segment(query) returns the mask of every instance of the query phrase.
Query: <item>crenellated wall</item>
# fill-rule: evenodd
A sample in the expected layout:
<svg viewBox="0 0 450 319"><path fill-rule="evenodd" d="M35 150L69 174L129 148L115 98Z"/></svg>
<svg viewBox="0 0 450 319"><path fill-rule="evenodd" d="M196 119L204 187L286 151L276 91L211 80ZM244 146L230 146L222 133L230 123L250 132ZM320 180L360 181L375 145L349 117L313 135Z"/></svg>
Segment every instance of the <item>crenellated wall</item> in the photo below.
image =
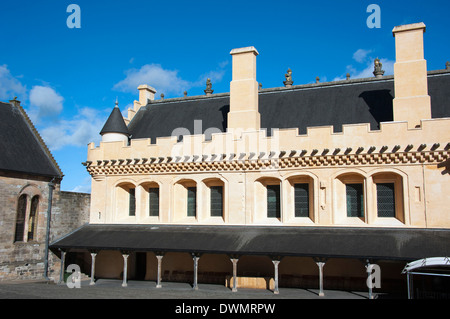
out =
<svg viewBox="0 0 450 319"><path fill-rule="evenodd" d="M156 143L152 144L150 139L141 139L131 140L130 145L124 142L114 142L100 143L100 147L95 147L94 143L89 144L87 162L89 167L102 166L119 166L125 164L175 163L188 162L230 160L240 160L245 159L252 160L279 157L281 151L287 152L282 156L290 156L293 150L297 152L293 156L305 155L310 156L350 155L402 153L412 153L430 150L434 146L433 151L444 150L450 140L450 118L422 120L420 128L408 129L407 122L386 122L380 124L380 130L370 130L369 124L361 124L343 125L343 132L333 133L333 126L314 127L308 128L306 135L298 135L298 129L289 129L275 130L272 136L267 136L264 130L240 132L241 138L234 139L234 133L214 133L210 141L205 140L205 135L185 135L182 142L177 142L177 136L157 138Z"/></svg>
<svg viewBox="0 0 450 319"><path fill-rule="evenodd" d="M131 140L130 146L120 142L101 143L98 148L93 143L89 144L87 169L93 177L92 186L91 223L156 223L263 225L327 225L370 227L390 226L395 227L450 227L450 214L446 213L450 195L446 191L450 186L448 163L450 152L450 118L423 120L420 128L409 129L406 122L381 123L380 130L371 132L368 124L346 125L341 133L333 133L332 127L319 127L309 128L306 135L298 135L295 129L276 130L272 137L267 137L265 131L242 132L241 138L234 139L235 133L225 133L213 134L211 141L206 141L204 135L184 136L183 141L178 143L176 137L158 138L155 145L149 139ZM379 182L391 182L395 184L396 194L396 217L387 219L377 217L375 185ZM365 196L365 218L347 218L345 211L345 184L354 180L363 184ZM293 209L293 185L296 180L303 180L310 184L311 200L311 211L308 217L295 217ZM265 211L265 186L272 183L280 184L282 197L281 218L267 218ZM210 217L208 206L211 180L224 185L224 213L222 217ZM187 185L197 187L197 217L185 217L183 198ZM148 217L148 183L153 183L160 188L160 217ZM128 216L122 206L121 193L126 188L136 188L136 216Z"/></svg>

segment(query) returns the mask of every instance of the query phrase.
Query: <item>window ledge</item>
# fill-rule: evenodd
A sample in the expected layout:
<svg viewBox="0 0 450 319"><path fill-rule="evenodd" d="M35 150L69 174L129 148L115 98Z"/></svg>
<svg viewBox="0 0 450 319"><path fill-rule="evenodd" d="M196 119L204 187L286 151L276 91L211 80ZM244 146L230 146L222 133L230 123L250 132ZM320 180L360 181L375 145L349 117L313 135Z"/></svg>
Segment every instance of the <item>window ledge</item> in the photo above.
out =
<svg viewBox="0 0 450 319"><path fill-rule="evenodd" d="M386 217L382 218L378 217L371 225L384 226L406 226L405 224L396 218L394 217Z"/></svg>

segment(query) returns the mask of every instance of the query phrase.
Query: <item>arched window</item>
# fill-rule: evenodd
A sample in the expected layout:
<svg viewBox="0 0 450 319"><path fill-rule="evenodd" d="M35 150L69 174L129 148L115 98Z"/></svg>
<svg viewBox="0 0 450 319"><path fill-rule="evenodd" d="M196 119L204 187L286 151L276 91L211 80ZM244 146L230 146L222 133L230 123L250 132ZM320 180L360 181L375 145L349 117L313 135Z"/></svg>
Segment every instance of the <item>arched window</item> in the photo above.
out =
<svg viewBox="0 0 450 319"><path fill-rule="evenodd" d="M403 203L403 180L400 175L392 172L380 172L373 175L374 193L375 205L374 209L377 211L377 218L385 219L388 218L395 218L402 222L405 222L405 217Z"/></svg>
<svg viewBox="0 0 450 319"><path fill-rule="evenodd" d="M207 212L205 217L221 217L224 221L225 215L225 185L223 181L217 178L210 178L203 181L207 189L205 193L206 199L204 196L203 201L205 202L206 212Z"/></svg>
<svg viewBox="0 0 450 319"><path fill-rule="evenodd" d="M197 203L197 183L192 180L185 179L178 182L174 184L174 220L197 220L198 216L198 209L199 203Z"/></svg>
<svg viewBox="0 0 450 319"><path fill-rule="evenodd" d="M24 194L19 197L18 202L16 216L16 224L14 241L16 242L20 242L24 241L24 235L25 221L27 206L27 195Z"/></svg>
<svg viewBox="0 0 450 319"><path fill-rule="evenodd" d="M262 177L255 181L254 210L254 217L256 222L274 222L281 221L282 215L282 201L281 182L278 178L270 177Z"/></svg>
<svg viewBox="0 0 450 319"><path fill-rule="evenodd" d="M31 201L30 213L28 221L28 241L36 239L37 227L38 208L39 204L39 196L34 196Z"/></svg>
<svg viewBox="0 0 450 319"><path fill-rule="evenodd" d="M130 182L124 182L117 185L115 189L115 208L116 212L115 219L123 221L131 221L135 219L137 211L136 198L138 195L136 191L136 186Z"/></svg>

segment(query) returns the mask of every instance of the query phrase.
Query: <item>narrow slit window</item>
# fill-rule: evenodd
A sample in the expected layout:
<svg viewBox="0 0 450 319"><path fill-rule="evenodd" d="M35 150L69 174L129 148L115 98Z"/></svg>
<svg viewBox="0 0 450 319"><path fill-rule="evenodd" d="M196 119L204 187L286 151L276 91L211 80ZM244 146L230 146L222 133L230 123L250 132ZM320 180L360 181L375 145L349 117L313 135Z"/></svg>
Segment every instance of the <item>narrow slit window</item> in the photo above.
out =
<svg viewBox="0 0 450 319"><path fill-rule="evenodd" d="M159 188L149 188L149 216L153 216L158 217L159 215Z"/></svg>
<svg viewBox="0 0 450 319"><path fill-rule="evenodd" d="M37 239L36 238L37 220L37 214L39 202L39 196L34 196L32 199L31 203L30 214L28 225L28 241Z"/></svg>
<svg viewBox="0 0 450 319"><path fill-rule="evenodd" d="M395 183L376 183L377 193L377 205L378 217L395 217Z"/></svg>
<svg viewBox="0 0 450 319"><path fill-rule="evenodd" d="M360 218L364 217L364 199L363 184L346 184L346 195L347 213L347 217L360 217Z"/></svg>
<svg viewBox="0 0 450 319"><path fill-rule="evenodd" d="M192 217L196 217L196 187L188 187L187 190L187 216Z"/></svg>
<svg viewBox="0 0 450 319"><path fill-rule="evenodd" d="M267 217L270 218L280 218L281 214L281 205L280 190L280 186L278 185L267 185Z"/></svg>
<svg viewBox="0 0 450 319"><path fill-rule="evenodd" d="M210 196L211 200L210 204L211 216L214 217L222 217L223 215L223 187L221 186L211 186L210 189Z"/></svg>
<svg viewBox="0 0 450 319"><path fill-rule="evenodd" d="M303 184L294 184L295 206L295 217L309 217L309 184L305 183L301 183Z"/></svg>
<svg viewBox="0 0 450 319"><path fill-rule="evenodd" d="M16 242L20 242L24 240L25 222L26 213L27 205L27 196L25 195L21 195L18 200L17 213L16 220L16 224L14 241Z"/></svg>

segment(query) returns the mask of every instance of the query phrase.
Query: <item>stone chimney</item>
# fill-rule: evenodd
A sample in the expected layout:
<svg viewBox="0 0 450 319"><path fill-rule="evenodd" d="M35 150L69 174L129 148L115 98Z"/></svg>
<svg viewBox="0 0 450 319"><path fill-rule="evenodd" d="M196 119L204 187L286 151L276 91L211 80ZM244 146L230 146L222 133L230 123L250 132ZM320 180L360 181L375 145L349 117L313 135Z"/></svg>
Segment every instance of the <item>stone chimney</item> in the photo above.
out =
<svg viewBox="0 0 450 319"><path fill-rule="evenodd" d="M149 102L149 100L154 100L155 95L156 91L154 88L144 84L145 85L141 85L138 87L139 93L139 100L134 102L133 108L129 108L128 111L128 118L124 119L126 124L128 125L129 123L135 115L139 110L142 107L146 106Z"/></svg>
<svg viewBox="0 0 450 319"><path fill-rule="evenodd" d="M419 127L422 119L431 119L431 100L428 94L427 73L427 64L424 57L423 34L426 28L425 23L416 23L414 24L404 25L395 27L392 32L395 38L396 54L396 61L394 65L394 77L395 97L393 103L393 109L394 121L407 121L409 128Z"/></svg>
<svg viewBox="0 0 450 319"><path fill-rule="evenodd" d="M243 48L233 49L230 53L232 56L232 80L230 84L230 110L228 114L228 129L237 131L252 130L260 130L260 114L258 111L258 83L256 80L256 57L259 53L253 46Z"/></svg>
<svg viewBox="0 0 450 319"><path fill-rule="evenodd" d="M139 93L139 103L141 107L147 105L149 100L154 100L156 89L153 88L148 85L141 85L138 87Z"/></svg>

